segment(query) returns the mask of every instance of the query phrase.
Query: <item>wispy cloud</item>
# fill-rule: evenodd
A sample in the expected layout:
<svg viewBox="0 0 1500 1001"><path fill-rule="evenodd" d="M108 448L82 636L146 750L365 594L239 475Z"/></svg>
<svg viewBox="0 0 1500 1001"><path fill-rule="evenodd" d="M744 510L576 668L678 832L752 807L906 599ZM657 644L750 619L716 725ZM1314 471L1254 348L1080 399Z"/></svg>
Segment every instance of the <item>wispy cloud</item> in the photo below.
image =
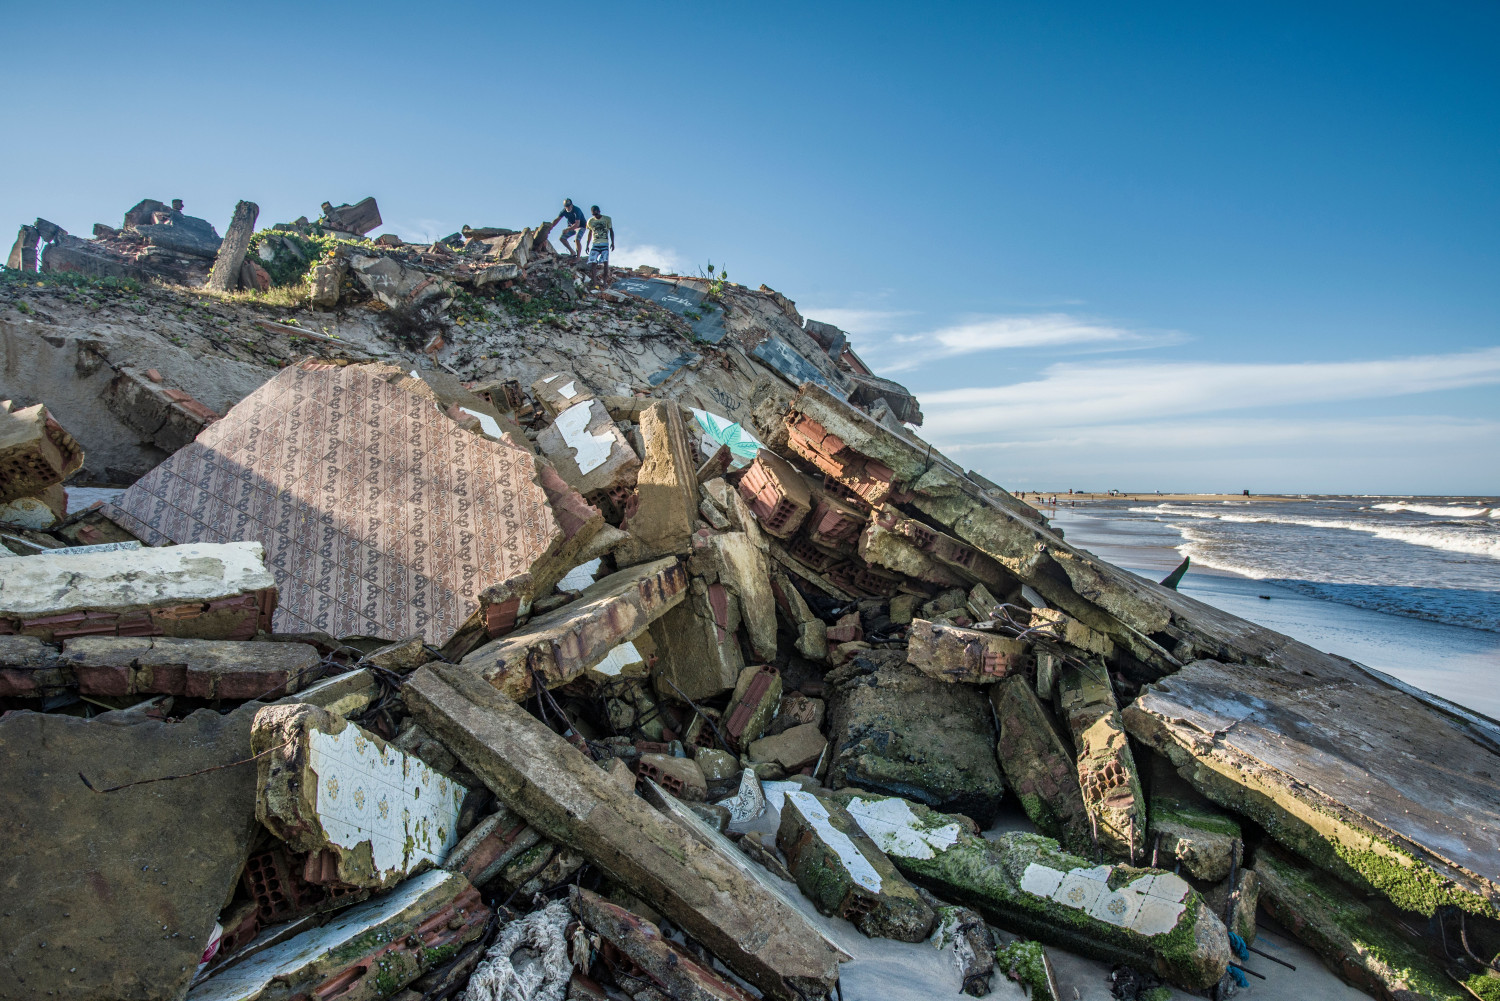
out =
<svg viewBox="0 0 1500 1001"><path fill-rule="evenodd" d="M650 244L622 244L611 254L612 264L627 268L644 265L652 266L669 273L681 273L687 265L684 259L673 249Z"/></svg>
<svg viewBox="0 0 1500 1001"><path fill-rule="evenodd" d="M956 355L991 350L1042 347L1057 347L1086 344L1122 347L1135 346L1144 341L1161 342L1161 336L1152 336L1112 324L1081 318L1063 312L1034 315L1001 315L977 317L962 323L929 332L925 336L940 345L945 355Z"/></svg>
<svg viewBox="0 0 1500 1001"><path fill-rule="evenodd" d="M1203 362L1081 364L1063 363L1046 368L1038 380L999 386L962 388L921 394L928 432L941 438L1001 428L1079 426L1150 419L1167 415L1200 414L1264 407L1386 397L1500 383L1500 351L1499 347L1469 352L1344 362L1246 364Z"/></svg>

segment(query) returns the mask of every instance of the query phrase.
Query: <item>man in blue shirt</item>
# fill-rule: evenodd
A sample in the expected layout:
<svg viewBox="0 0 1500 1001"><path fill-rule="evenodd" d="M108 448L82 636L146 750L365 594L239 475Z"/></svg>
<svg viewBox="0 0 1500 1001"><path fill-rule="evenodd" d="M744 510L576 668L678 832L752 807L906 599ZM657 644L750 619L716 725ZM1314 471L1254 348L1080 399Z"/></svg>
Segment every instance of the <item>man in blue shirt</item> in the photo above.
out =
<svg viewBox="0 0 1500 1001"><path fill-rule="evenodd" d="M582 239L585 226L585 218L581 210L576 207L570 198L565 198L562 210L554 220L554 224L566 218L567 224L559 240L566 249L571 250L574 258L579 257L582 251Z"/></svg>

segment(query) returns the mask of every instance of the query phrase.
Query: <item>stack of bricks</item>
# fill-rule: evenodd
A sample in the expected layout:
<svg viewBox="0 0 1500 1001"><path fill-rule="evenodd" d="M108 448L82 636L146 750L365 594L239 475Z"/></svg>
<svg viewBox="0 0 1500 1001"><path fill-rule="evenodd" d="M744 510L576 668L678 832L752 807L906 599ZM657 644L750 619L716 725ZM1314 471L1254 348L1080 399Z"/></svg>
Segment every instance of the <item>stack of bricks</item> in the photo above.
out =
<svg viewBox="0 0 1500 1001"><path fill-rule="evenodd" d="M794 411L788 418L788 443L795 452L841 484L872 509L887 501L898 502L906 497L896 488L893 471L885 464L856 452L838 436L829 432L818 421Z"/></svg>

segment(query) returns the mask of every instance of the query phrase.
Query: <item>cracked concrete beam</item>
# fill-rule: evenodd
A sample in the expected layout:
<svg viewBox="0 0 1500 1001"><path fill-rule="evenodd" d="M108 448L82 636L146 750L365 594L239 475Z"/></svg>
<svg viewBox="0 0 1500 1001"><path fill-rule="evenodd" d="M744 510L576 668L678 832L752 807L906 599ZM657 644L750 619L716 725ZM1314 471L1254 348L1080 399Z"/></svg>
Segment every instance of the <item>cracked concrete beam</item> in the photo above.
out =
<svg viewBox="0 0 1500 1001"><path fill-rule="evenodd" d="M819 936L807 934L805 921L785 901L769 893L673 819L657 811L501 693L459 668L427 665L414 674L403 690L411 712L502 800L543 835L571 847L698 940L731 969L764 992L789 1001L801 991L829 992L837 977L837 954Z"/></svg>

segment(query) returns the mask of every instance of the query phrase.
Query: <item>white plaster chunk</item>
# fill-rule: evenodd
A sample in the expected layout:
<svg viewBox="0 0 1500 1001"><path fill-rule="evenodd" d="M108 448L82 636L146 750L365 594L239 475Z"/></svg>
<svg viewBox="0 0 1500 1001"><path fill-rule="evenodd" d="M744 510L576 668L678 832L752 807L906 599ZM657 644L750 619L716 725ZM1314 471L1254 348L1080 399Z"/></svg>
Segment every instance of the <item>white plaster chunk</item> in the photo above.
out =
<svg viewBox="0 0 1500 1001"><path fill-rule="evenodd" d="M607 433L596 435L588 430L592 415L592 401L585 401L569 408L558 415L555 423L564 440L575 452L575 461L581 474L586 474L608 460L614 444L613 437Z"/></svg>
<svg viewBox="0 0 1500 1001"><path fill-rule="evenodd" d="M388 745L379 748L358 726L347 726L336 735L314 729L309 732L309 765L318 782L316 805L319 820L330 843L351 850L363 842L370 842L374 864L381 876L410 872L420 864L440 865L458 839L456 827L466 788L437 773L417 758Z"/></svg>
<svg viewBox="0 0 1500 1001"><path fill-rule="evenodd" d="M929 859L956 843L961 832L960 824L954 823L932 828L922 827L906 801L893 798L867 801L857 797L850 800L846 808L865 833L886 853L906 858Z"/></svg>
<svg viewBox="0 0 1500 1001"><path fill-rule="evenodd" d="M545 384L549 384L559 378L560 376L556 374L543 378L545 379L540 380Z"/></svg>
<svg viewBox="0 0 1500 1001"><path fill-rule="evenodd" d="M565 399L571 399L577 395L576 381L570 381L558 389L559 395Z"/></svg>
<svg viewBox="0 0 1500 1001"><path fill-rule="evenodd" d="M559 582L556 588L560 591L581 591L595 583L595 577L603 562L597 558L571 569Z"/></svg>
<svg viewBox="0 0 1500 1001"><path fill-rule="evenodd" d="M0 616L26 617L80 610L107 610L198 603L276 587L274 576L264 566L265 552L260 542L203 543L94 553L84 558L46 553L5 561L0 566Z"/></svg>
<svg viewBox="0 0 1500 1001"><path fill-rule="evenodd" d="M1183 914L1191 887L1179 877L1170 873L1156 873L1143 876L1116 890L1111 890L1107 884L1114 867L1106 865L1062 871L1037 863L1030 863L1022 876L1021 889L1083 912L1096 919L1149 937L1173 931Z"/></svg>
<svg viewBox="0 0 1500 1001"><path fill-rule="evenodd" d="M787 792L786 797L808 821L823 841L835 854L855 883L872 892L879 893L884 881L847 834L832 825L830 815L822 803L813 795L805 791Z"/></svg>
<svg viewBox="0 0 1500 1001"><path fill-rule="evenodd" d="M612 649L599 663L589 670L610 677L620 676L627 668L644 667L644 659L632 641L627 641ZM631 674L638 673L632 669Z"/></svg>
<svg viewBox="0 0 1500 1001"><path fill-rule="evenodd" d="M492 416L464 407L460 406L460 411L479 420L482 430L486 435L498 439L503 438L503 432L498 423Z"/></svg>

